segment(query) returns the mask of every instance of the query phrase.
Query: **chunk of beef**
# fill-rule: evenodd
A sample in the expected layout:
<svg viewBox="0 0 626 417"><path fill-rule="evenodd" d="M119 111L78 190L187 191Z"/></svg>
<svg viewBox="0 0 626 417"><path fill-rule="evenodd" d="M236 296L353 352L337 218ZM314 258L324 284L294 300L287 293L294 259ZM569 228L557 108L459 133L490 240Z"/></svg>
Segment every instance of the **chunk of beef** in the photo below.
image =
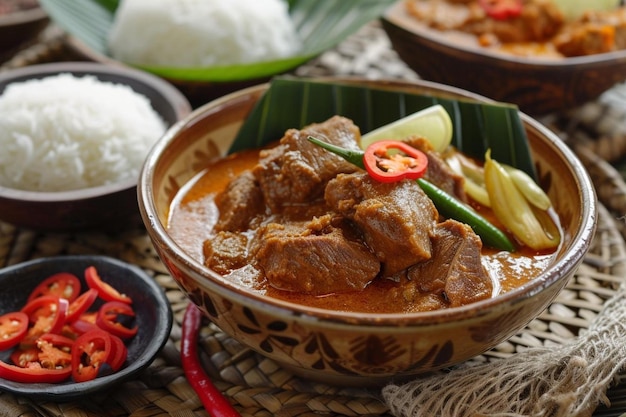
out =
<svg viewBox="0 0 626 417"><path fill-rule="evenodd" d="M382 183L372 180L369 175L363 172L348 174L341 174L329 182L325 192L326 203L337 212L352 220L362 232L365 241L383 264L383 277L391 276L416 263L429 259L431 255L431 236L438 217L438 212L430 199L424 193L415 181L409 180L392 183Z"/></svg>
<svg viewBox="0 0 626 417"><path fill-rule="evenodd" d="M408 276L422 293L432 293L439 294L448 301L450 306L455 307L492 297L493 284L481 262L481 254L482 242L469 226L454 220L447 220L437 225L432 241L432 247L433 257L429 260L412 266L408 271Z"/></svg>
<svg viewBox="0 0 626 417"><path fill-rule="evenodd" d="M273 287L287 291L318 295L362 290L376 277L380 269L380 263L367 247L357 240L350 239L350 231L331 224L331 215L304 223L268 224L260 228L256 237L254 247L255 257L267 280Z"/></svg>
<svg viewBox="0 0 626 417"><path fill-rule="evenodd" d="M262 151L260 161L253 171L260 185L267 205L274 211L278 211L282 206L307 202L321 197L327 181L340 173L346 173L355 172L357 168L340 157L308 141L310 135L322 140L349 149L359 149L357 144L360 137L360 131L351 120L339 116L335 116L323 123L310 125L301 130L292 129L288 130L280 141L280 145L267 151Z"/></svg>
<svg viewBox="0 0 626 417"><path fill-rule="evenodd" d="M254 176L251 171L244 171L227 185L226 189L216 197L215 201L219 211L219 217L214 229L217 231L244 231L248 229L253 218L259 214L264 208L263 195Z"/></svg>
<svg viewBox="0 0 626 417"><path fill-rule="evenodd" d="M406 139L407 143L425 153L428 159L428 169L423 177L449 194L455 196L462 201L467 201L467 197L464 188L464 178L453 171L451 168L433 148L426 138L419 136L414 136Z"/></svg>
<svg viewBox="0 0 626 417"><path fill-rule="evenodd" d="M243 267L248 263L247 250L248 239L245 234L224 231L216 234L216 236L203 242L203 252L205 260L205 266L220 274L225 275L236 269Z"/></svg>

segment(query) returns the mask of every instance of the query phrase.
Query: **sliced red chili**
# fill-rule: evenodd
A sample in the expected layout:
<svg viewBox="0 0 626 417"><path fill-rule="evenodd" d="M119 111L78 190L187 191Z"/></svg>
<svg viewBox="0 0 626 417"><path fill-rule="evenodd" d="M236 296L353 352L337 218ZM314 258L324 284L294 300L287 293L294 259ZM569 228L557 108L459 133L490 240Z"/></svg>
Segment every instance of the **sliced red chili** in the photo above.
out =
<svg viewBox="0 0 626 417"><path fill-rule="evenodd" d="M84 313L77 319L70 323L72 330L79 334L79 335L85 333L90 330L95 329L100 329L96 324L97 311L94 312L88 312Z"/></svg>
<svg viewBox="0 0 626 417"><path fill-rule="evenodd" d="M73 274L65 272L61 272L50 276L43 281L32 291L27 300L27 303L38 297L46 295L51 295L66 299L71 302L77 298L81 291L81 287L80 280Z"/></svg>
<svg viewBox="0 0 626 417"><path fill-rule="evenodd" d="M110 333L123 339L127 339L132 337L139 331L137 325L131 328L124 325L122 320L125 318L131 318L135 316L135 312L130 305L123 303L114 301L103 304L98 311L96 322L97 326Z"/></svg>
<svg viewBox="0 0 626 417"><path fill-rule="evenodd" d="M480 5L488 16L497 20L505 20L517 17L522 13L523 5L521 0L479 0Z"/></svg>
<svg viewBox="0 0 626 417"><path fill-rule="evenodd" d="M21 367L27 367L30 363L38 361L39 349L34 346L27 348L18 348L14 349L9 358L14 365Z"/></svg>
<svg viewBox="0 0 626 417"><path fill-rule="evenodd" d="M388 141L380 141L372 143L365 151L363 161L365 168L370 176L375 180L381 182L394 182L406 179L417 179L422 177L426 172L428 165L428 158L423 152L401 141L390 140Z"/></svg>
<svg viewBox="0 0 626 417"><path fill-rule="evenodd" d="M97 270L94 266L90 266L85 271L85 279L89 287L97 290L100 297L106 301L117 301L129 304L132 304L132 298L120 293L116 288L102 280Z"/></svg>
<svg viewBox="0 0 626 417"><path fill-rule="evenodd" d="M64 381L71 375L72 371L70 367L59 369L49 369L41 367L38 362L31 362L24 367L8 364L0 360L0 378L22 383L56 383Z"/></svg>
<svg viewBox="0 0 626 417"><path fill-rule="evenodd" d="M59 369L71 366L71 349L74 343L74 340L58 334L47 333L39 337L36 342L36 346L39 350L38 361L43 368L54 369Z"/></svg>
<svg viewBox="0 0 626 417"><path fill-rule="evenodd" d="M17 311L19 312L11 312L0 316L0 350L4 350L9 349L17 345L23 338L27 332L29 324L29 319L27 314Z"/></svg>
<svg viewBox="0 0 626 417"><path fill-rule="evenodd" d="M96 300L98 296L98 291L92 288L91 288L82 294L72 302L70 303L69 308L67 314L66 321L71 323L77 319L91 307Z"/></svg>
<svg viewBox="0 0 626 417"><path fill-rule="evenodd" d="M75 382L83 382L95 379L104 365L108 363L112 351L111 347L112 343L110 334L101 329L92 329L78 337L74 343L72 350L71 374Z"/></svg>
<svg viewBox="0 0 626 417"><path fill-rule="evenodd" d="M108 364L115 373L122 367L126 360L128 352L128 350L125 344L122 339L114 335L111 335L112 349L111 355L108 360Z"/></svg>
<svg viewBox="0 0 626 417"><path fill-rule="evenodd" d="M21 342L20 345L24 347L30 346L36 342L37 338L46 333L60 333L64 325L67 312L69 305L68 300L54 296L42 296L36 298L24 306L21 311L27 315L31 324Z"/></svg>

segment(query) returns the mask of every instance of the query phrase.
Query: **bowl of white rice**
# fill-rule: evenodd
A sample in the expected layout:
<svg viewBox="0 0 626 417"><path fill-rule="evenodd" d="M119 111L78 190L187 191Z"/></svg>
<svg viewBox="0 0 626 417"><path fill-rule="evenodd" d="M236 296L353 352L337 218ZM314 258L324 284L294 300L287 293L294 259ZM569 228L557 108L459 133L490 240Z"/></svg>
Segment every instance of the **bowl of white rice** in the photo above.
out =
<svg viewBox="0 0 626 417"><path fill-rule="evenodd" d="M296 71L298 67L334 47L369 22L378 18L395 0L353 0L331 1L301 0L238 0L218 1L196 0L113 0L105 2L98 0L39 0L53 22L68 33L67 42L68 49L83 59L139 68L167 79L179 88L196 108L225 94L265 82L277 75Z"/></svg>
<svg viewBox="0 0 626 417"><path fill-rule="evenodd" d="M87 62L66 62L25 67L0 73L0 221L26 228L50 231L70 231L99 228L117 228L138 220L136 189L139 172L149 150L168 128L191 112L191 107L184 95L163 79L138 70Z"/></svg>

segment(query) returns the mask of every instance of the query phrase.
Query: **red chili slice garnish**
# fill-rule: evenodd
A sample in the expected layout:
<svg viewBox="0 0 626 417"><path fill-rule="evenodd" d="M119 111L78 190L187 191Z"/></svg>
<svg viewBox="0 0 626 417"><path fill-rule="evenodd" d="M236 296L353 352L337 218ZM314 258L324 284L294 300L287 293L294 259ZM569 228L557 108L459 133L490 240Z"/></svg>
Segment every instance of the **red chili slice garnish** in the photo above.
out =
<svg viewBox="0 0 626 417"><path fill-rule="evenodd" d="M112 351L108 361L109 365L114 372L117 372L124 364L127 358L128 350L123 340L115 335L111 335Z"/></svg>
<svg viewBox="0 0 626 417"><path fill-rule="evenodd" d="M39 337L36 342L36 346L39 350L38 361L43 368L54 369L59 369L71 366L71 349L74 343L74 340L58 334L47 333Z"/></svg>
<svg viewBox="0 0 626 417"><path fill-rule="evenodd" d="M79 318L70 324L71 329L76 333L76 334L81 335L91 330L98 329L100 329L96 324Z"/></svg>
<svg viewBox="0 0 626 417"><path fill-rule="evenodd" d="M0 378L22 383L56 383L64 381L71 375L72 371L70 367L59 369L49 369L41 367L37 362L29 363L26 367L22 367L8 364L0 360Z"/></svg>
<svg viewBox="0 0 626 417"><path fill-rule="evenodd" d="M134 320L135 312L131 305L132 300L101 279L94 266L86 268L85 275L89 288L80 295L80 280L71 274L59 273L48 277L32 291L27 302L20 311L11 312L0 316L0 350L13 349L9 357L11 363L0 362L0 378L27 383L51 383L62 382L71 376L76 383L92 380L100 374L103 366L115 372L123 367L127 359L128 349L122 339L133 337L138 332L138 326L132 327L128 324ZM97 310L93 309L94 304L99 297L106 302Z"/></svg>
<svg viewBox="0 0 626 417"><path fill-rule="evenodd" d="M24 306L21 311L27 315L31 324L28 329L26 334L20 343L21 346L27 347L33 344L42 335L46 333L60 333L65 323L66 314L69 307L68 300L54 296L42 296L36 298Z"/></svg>
<svg viewBox="0 0 626 417"><path fill-rule="evenodd" d="M71 375L75 382L83 382L95 379L104 365L108 363L112 350L112 343L110 334L102 329L93 329L79 336L74 343L72 350Z"/></svg>
<svg viewBox="0 0 626 417"><path fill-rule="evenodd" d="M127 339L132 337L139 331L137 326L130 328L124 325L121 319L125 317L129 318L135 316L135 312L130 305L120 302L114 301L103 304L98 311L96 322L97 326L110 333L123 339Z"/></svg>
<svg viewBox="0 0 626 417"><path fill-rule="evenodd" d="M98 296L98 291L92 288L91 288L82 294L72 302L70 303L69 308L67 314L66 321L70 323L76 320L92 306Z"/></svg>
<svg viewBox="0 0 626 417"><path fill-rule="evenodd" d="M27 367L29 363L37 362L38 360L39 349L34 346L27 348L16 348L11 354L9 358L14 365L21 367Z"/></svg>
<svg viewBox="0 0 626 417"><path fill-rule="evenodd" d="M73 274L65 272L59 272L47 278L43 281L32 291L27 300L27 303L38 297L51 295L66 299L71 302L77 298L81 291L80 279Z"/></svg>
<svg viewBox="0 0 626 417"><path fill-rule="evenodd" d="M100 329L96 324L97 311L93 312L87 312L82 314L79 318L75 320L70 324L73 330L79 334L79 335L85 333L90 330L95 329Z"/></svg>
<svg viewBox="0 0 626 417"><path fill-rule="evenodd" d="M368 173L374 180L386 183L400 181L406 179L417 179L422 177L426 172L428 165L428 158L423 152L401 141L390 140L388 141L380 141L372 143L366 150L363 157L363 163Z"/></svg>
<svg viewBox="0 0 626 417"><path fill-rule="evenodd" d="M0 316L0 350L4 350L9 349L17 345L27 333L29 322L28 315L22 312L17 311L15 312L11 312Z"/></svg>
<svg viewBox="0 0 626 417"><path fill-rule="evenodd" d="M100 297L106 301L116 301L128 304L132 304L132 299L126 295L122 294L112 286L102 280L94 266L90 266L85 271L85 279L89 287L97 290Z"/></svg>
<svg viewBox="0 0 626 417"><path fill-rule="evenodd" d="M521 0L479 0L479 4L488 16L497 20L505 20L517 17L522 13L523 5Z"/></svg>

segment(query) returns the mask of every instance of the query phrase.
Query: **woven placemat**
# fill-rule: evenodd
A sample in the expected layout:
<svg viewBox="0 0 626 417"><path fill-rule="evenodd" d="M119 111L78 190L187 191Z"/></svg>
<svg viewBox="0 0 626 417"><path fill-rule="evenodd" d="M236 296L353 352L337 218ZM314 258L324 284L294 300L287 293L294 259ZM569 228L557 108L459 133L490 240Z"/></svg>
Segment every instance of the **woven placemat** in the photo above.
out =
<svg viewBox="0 0 626 417"><path fill-rule="evenodd" d="M63 416L72 417L95 416L154 416L158 415L187 416L203 415L202 405L184 377L179 358L180 323L187 301L160 262L142 225L117 234L94 233L62 234L38 233L0 223L0 264L5 266L40 257L73 254L105 254L138 265L149 273L166 291L175 315L175 323L168 342L153 364L135 380L129 381L102 396L69 403L37 402L7 393L0 394L0 414L6 416ZM272 361L246 348L208 323L202 330L200 346L205 368L216 384L230 399L243 416L310 416L317 415L348 416L388 416L387 409L376 390L334 387L308 381L295 377ZM601 205L598 231L588 254L575 276L551 306L517 335L473 360L484 361L505 358L528 347L556 345L574 337L589 324L626 275L626 246L615 226L614 217Z"/></svg>
<svg viewBox="0 0 626 417"><path fill-rule="evenodd" d="M80 401L66 403L38 402L8 393L0 393L0 416L111 417L134 416L207 416L199 400L185 379L179 356L180 324L187 301L158 258L141 223L120 233L89 233L59 234L39 233L0 223L0 267L42 257L71 254L104 254L138 265L147 271L165 289L175 315L175 322L168 342L150 367L135 380L126 382L112 391ZM626 275L626 251L621 216L626 210L626 186L621 176L596 147L602 137L619 135L598 134L607 118L601 115L592 122L584 121L581 111L566 115L558 115L546 121L574 147L590 172L601 202L598 230L590 250L575 276L550 307L516 336L478 357L474 361L492 361L508 357L528 347L559 345L583 332ZM243 416L391 416L376 390L333 387L296 378L272 361L244 347L209 323L202 330L200 349L206 371ZM356 75L374 78L419 79L417 75L398 59L378 23L372 23L336 47L294 72L298 75L315 76L331 75ZM0 65L0 71L37 63L77 59L66 45L64 33L51 26L41 35L41 40ZM619 416L626 411L626 388L618 385L607 393L612 406L600 405L595 416ZM604 108L611 105L600 102L595 104Z"/></svg>

